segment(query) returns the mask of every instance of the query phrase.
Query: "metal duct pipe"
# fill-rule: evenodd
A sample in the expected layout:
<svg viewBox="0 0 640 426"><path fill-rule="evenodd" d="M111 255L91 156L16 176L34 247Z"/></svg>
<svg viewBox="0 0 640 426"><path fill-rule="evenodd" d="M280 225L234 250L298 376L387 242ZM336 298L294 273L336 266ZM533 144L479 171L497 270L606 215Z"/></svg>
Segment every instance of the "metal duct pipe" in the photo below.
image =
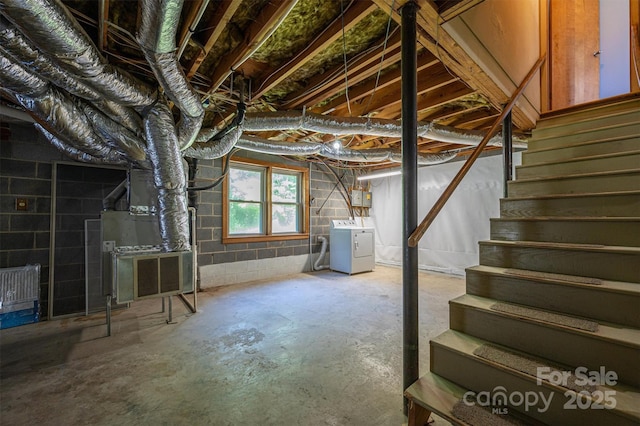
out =
<svg viewBox="0 0 640 426"><path fill-rule="evenodd" d="M153 167L153 174L154 184L158 192L158 198L160 234L162 239L162 250L166 252L190 250L189 233L189 225L187 205L187 185L182 160L182 155L178 146L178 141L170 109L162 98L144 115L143 123L148 146L148 155Z"/></svg>
<svg viewBox="0 0 640 426"><path fill-rule="evenodd" d="M132 109L115 102L104 99L103 95L93 89L73 75L52 62L47 56L42 54L34 45L14 28L6 28L0 29L0 50L17 63L29 68L32 73L45 80L49 81L59 87L80 98L90 101L99 109L103 111L111 118L137 134L142 134L142 121L140 116Z"/></svg>
<svg viewBox="0 0 640 426"><path fill-rule="evenodd" d="M257 113L247 114L244 125L244 131L304 130L336 135L337 136L356 134L363 134L382 137L402 137L402 131L401 121L392 120L356 117L339 117L308 113L301 111L287 111L289 112L263 113ZM418 137L423 137L440 141L475 146L479 144L483 136L482 131L464 130L428 122L420 122L417 127ZM527 148L526 140L515 136L513 146L519 148ZM499 135L490 140L489 145L494 146L502 146L502 141Z"/></svg>
<svg viewBox="0 0 640 426"><path fill-rule="evenodd" d="M105 211L111 211L115 210L115 205L127 192L128 181L129 180L125 179L104 198L102 202L104 212Z"/></svg>
<svg viewBox="0 0 640 426"><path fill-rule="evenodd" d="M178 125L178 137L180 149L183 150L191 146L199 132L204 116L204 110L197 94L186 78L178 62L176 54L175 37L184 0L142 0L141 23L137 39L141 46L146 58L165 93L178 107L181 112L181 119Z"/></svg>
<svg viewBox="0 0 640 426"><path fill-rule="evenodd" d="M323 145L320 155L331 159L338 160L358 162L380 162L388 160L391 154L390 150L373 149L365 150L357 150L347 149L340 147L337 149L330 145Z"/></svg>
<svg viewBox="0 0 640 426"><path fill-rule="evenodd" d="M309 143L301 142L295 143L280 141L273 141L266 139L245 135L242 135L236 144L238 148L254 152L277 155L296 155L305 156L319 154L324 145L320 143Z"/></svg>
<svg viewBox="0 0 640 426"><path fill-rule="evenodd" d="M108 64L101 56L83 29L60 0L3 0L0 4L0 12L34 43L37 48L51 56L60 67L78 77L81 81L100 93L108 99L125 105L139 108L151 105L155 100L155 90L123 71Z"/></svg>
<svg viewBox="0 0 640 426"><path fill-rule="evenodd" d="M441 152L443 153L427 154L417 154L417 165L432 165L439 164L447 162L451 160L457 156L457 152ZM391 153L390 160L393 162L402 163L402 154L397 152Z"/></svg>
<svg viewBox="0 0 640 426"><path fill-rule="evenodd" d="M32 114L42 126L59 139L64 139L66 143L81 152L99 158L126 159L126 154L119 148L111 148L95 133L91 122L84 112L84 108L88 107L83 101L75 99L31 73L20 65L3 56L0 51L0 78L5 86L5 90L13 91L14 100Z"/></svg>
<svg viewBox="0 0 640 426"><path fill-rule="evenodd" d="M222 157L228 154L235 146L242 134L242 128L237 126L234 130L227 134L222 139L203 143L195 143L182 152L185 157L201 159L214 159Z"/></svg>
<svg viewBox="0 0 640 426"><path fill-rule="evenodd" d="M72 159L80 162L109 165L126 166L129 164L127 160L116 154L101 158L96 157L81 151L74 147L68 144L60 138L54 135L38 123L34 123L34 127L41 132L50 143L63 154Z"/></svg>

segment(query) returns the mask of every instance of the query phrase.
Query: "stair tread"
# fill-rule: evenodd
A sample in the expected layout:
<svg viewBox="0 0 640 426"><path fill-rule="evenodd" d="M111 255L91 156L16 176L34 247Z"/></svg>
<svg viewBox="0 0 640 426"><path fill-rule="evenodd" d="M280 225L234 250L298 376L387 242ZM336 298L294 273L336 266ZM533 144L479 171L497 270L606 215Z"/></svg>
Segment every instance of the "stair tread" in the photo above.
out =
<svg viewBox="0 0 640 426"><path fill-rule="evenodd" d="M633 174L640 173L640 168L635 168L631 169L606 171L582 173L578 173L558 175L545 176L528 178L523 178L515 180L509 182L509 184L513 184L533 182L538 182L554 180L572 179L609 176Z"/></svg>
<svg viewBox="0 0 640 426"><path fill-rule="evenodd" d="M603 111L603 113L595 117L587 117L571 121L569 124L584 124L592 122L595 120L599 120L614 119L623 116L638 114L636 106L634 105L626 109L616 109L612 111ZM535 129L533 130L545 130L545 131L557 128L563 128L568 123L554 124L552 118L543 119L539 120Z"/></svg>
<svg viewBox="0 0 640 426"><path fill-rule="evenodd" d="M485 240L478 243L482 245L496 245L522 247L530 247L548 249L553 249L593 251L605 251L610 253L631 254L640 254L640 247L618 246L611 246L596 244L578 244L572 243L550 242L527 241L509 240Z"/></svg>
<svg viewBox="0 0 640 426"><path fill-rule="evenodd" d="M640 119L636 121L631 121L619 124L609 124L597 127L578 130L567 133L557 135L553 134L548 136L535 136L530 140L535 141L545 141L557 139L567 136L570 136L584 134L589 134L593 132L606 130L610 130L617 129L621 127L631 127L636 126L640 123ZM564 126L560 126L561 129Z"/></svg>
<svg viewBox="0 0 640 426"><path fill-rule="evenodd" d="M549 147L534 149L527 149L524 153L537 153L553 151L566 149L571 148L576 148L599 144L609 143L617 141L621 141L634 140L640 137L640 133L634 135L615 136L615 137L604 138L587 141L558 146Z"/></svg>
<svg viewBox="0 0 640 426"><path fill-rule="evenodd" d="M515 169L523 169L544 166L556 165L568 163L602 159L606 159L626 156L640 154L640 150L632 150L630 151L623 151L611 153L584 156L571 158L572 159L553 161L546 161L530 164L525 164L517 165Z"/></svg>
<svg viewBox="0 0 640 426"><path fill-rule="evenodd" d="M495 275L499 275L518 278L578 287L585 287L602 291L625 293L632 295L640 295L640 286L636 283L632 283L621 281L616 281L569 275L552 273L541 273L537 271L481 265L477 265L466 269L483 273ZM597 284L591 284L584 280L598 280Z"/></svg>
<svg viewBox="0 0 640 426"><path fill-rule="evenodd" d="M618 217L613 216L609 217L591 216L529 216L527 217L506 217L490 218L490 221L503 222L523 222L532 221L530 222L542 221L571 222L580 221L589 222L640 222L640 217L633 216L631 217L618 216Z"/></svg>
<svg viewBox="0 0 640 426"><path fill-rule="evenodd" d="M623 110L635 109L638 101L640 97L638 92L634 92L607 98L601 99L550 111L544 112L541 117L538 123L546 124L556 119L574 115L590 111L601 111L606 112L608 108L613 108L615 109L628 106L630 107Z"/></svg>
<svg viewBox="0 0 640 426"><path fill-rule="evenodd" d="M447 330L429 342L433 345L437 345L457 352L468 358L472 358L475 360L520 377L537 384L535 375L502 363L477 355L476 351L485 345L503 350L517 357L529 360L533 363L564 371L574 372L578 366L567 366L556 362L488 341L453 330ZM628 385L618 383L614 385L597 385L598 390L614 390L617 404L613 410L624 413L628 416L640 419L640 406L637 402L638 394L640 390ZM553 389L562 393L572 388L543 381L540 386Z"/></svg>
<svg viewBox="0 0 640 426"><path fill-rule="evenodd" d="M599 328L595 331L590 331L566 326L530 317L526 317L506 312L494 310L491 307L497 303L507 303L496 300L473 295L466 294L451 300L449 304L456 304L490 312L495 315L517 318L521 321L542 324L546 327L551 328L560 329L577 334L586 335L604 340L615 342L633 348L640 349L640 329L636 329L623 327L617 324L613 324L602 321L597 321ZM582 318L571 315L530 307L509 302L508 305L520 306L533 311L538 311L542 315L546 313L561 315L571 318L582 319Z"/></svg>
<svg viewBox="0 0 640 426"><path fill-rule="evenodd" d="M453 412L454 408L462 399L468 390L444 378L433 373L429 372L421 377L405 390L405 395L419 405L436 414L454 425L474 426L456 417ZM489 417L496 420L490 424L507 424L504 415L495 415L487 413ZM540 425L540 423L521 414L516 420L524 421L524 424ZM507 418L514 418L508 414Z"/></svg>
<svg viewBox="0 0 640 426"><path fill-rule="evenodd" d="M636 195L640 196L640 190L630 190L628 191L613 191L609 192L587 193L579 193L557 194L552 194L544 195L542 194L529 196L509 197L505 200L515 200L513 201L522 200L529 200L552 199L574 198L583 197L595 197L632 195Z"/></svg>

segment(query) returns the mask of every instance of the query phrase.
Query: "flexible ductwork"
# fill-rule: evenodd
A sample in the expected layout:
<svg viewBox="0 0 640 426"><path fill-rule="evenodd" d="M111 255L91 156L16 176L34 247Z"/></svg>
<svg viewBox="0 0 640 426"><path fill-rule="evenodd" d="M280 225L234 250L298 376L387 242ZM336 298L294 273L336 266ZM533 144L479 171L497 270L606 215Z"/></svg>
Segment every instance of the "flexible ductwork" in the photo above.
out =
<svg viewBox="0 0 640 426"><path fill-rule="evenodd" d="M432 165L444 163L449 161L453 159L457 156L457 152L441 152L443 153L425 154L418 154L417 159L418 165ZM397 152L393 152L390 156L390 161L398 163L402 163L402 154Z"/></svg>
<svg viewBox="0 0 640 426"><path fill-rule="evenodd" d="M144 116L143 121L148 148L148 156L153 166L153 174L154 184L158 192L158 198L160 233L162 240L162 250L166 252L190 250L189 227L186 192L187 186L182 160L182 155L178 147L178 141L170 109L164 100L159 100Z"/></svg>
<svg viewBox="0 0 640 426"><path fill-rule="evenodd" d="M236 144L238 148L254 152L276 155L294 155L305 156L319 154L324 145L320 143L309 143L301 142L295 143L280 141L273 141L265 139L246 135L242 135Z"/></svg>
<svg viewBox="0 0 640 426"><path fill-rule="evenodd" d="M127 166L129 162L116 153L103 158L98 158L83 152L68 144L61 139L51 133L37 122L34 125L36 129L40 131L51 144L63 154L70 158L80 162L97 164L121 166Z"/></svg>
<svg viewBox="0 0 640 426"><path fill-rule="evenodd" d="M359 134L382 137L402 137L401 122L394 120L354 117L343 117L329 116L298 111L287 111L289 112L263 113L247 114L244 126L245 131L249 132L283 130L304 130L340 136L346 135ZM463 130L426 122L418 123L418 136L440 141L474 146L478 145L484 136L482 132L469 130ZM527 148L526 140L518 137L513 137L513 146L517 148ZM501 136L497 135L490 139L488 146L502 146Z"/></svg>
<svg viewBox="0 0 640 426"><path fill-rule="evenodd" d="M3 56L0 51L0 78L3 82L4 88L13 92L14 99L37 119L42 126L58 139L63 139L66 143L80 152L97 158L126 159L125 152L119 145L115 148L108 146L94 131L92 123L83 110L92 108L79 99L74 100L71 96L51 85L46 81L31 73L20 65ZM138 154L136 160L144 160L144 152L132 150ZM116 142L121 142L129 148L123 138L119 138ZM101 114L95 110L96 116Z"/></svg>
<svg viewBox="0 0 640 426"><path fill-rule="evenodd" d="M347 149L340 147L336 149L331 145L323 145L319 154L327 158L338 160L356 162L380 162L388 160L391 154L390 150L373 149L365 150L357 150Z"/></svg>
<svg viewBox="0 0 640 426"><path fill-rule="evenodd" d="M141 21L138 37L138 41L158 81L165 92L166 96L177 105L181 113L181 119L178 125L178 137L180 149L184 150L193 143L200 130L204 116L204 110L197 94L186 78L178 62L175 52L175 37L184 0L142 0Z"/></svg>
<svg viewBox="0 0 640 426"><path fill-rule="evenodd" d="M142 134L142 121L140 116L132 109L116 102L107 100L99 93L80 81L74 76L53 63L48 57L39 52L35 46L14 28L1 28L0 33L0 50L16 62L30 69L29 71L80 98L90 101L99 109L103 111L111 118L137 134Z"/></svg>
<svg viewBox="0 0 640 426"><path fill-rule="evenodd" d="M222 157L228 154L235 146L241 136L243 131L241 127L236 127L235 129L228 133L221 139L203 143L195 143L190 147L183 151L183 156L200 159L214 159Z"/></svg>
<svg viewBox="0 0 640 426"><path fill-rule="evenodd" d="M140 108L152 104L155 100L155 90L121 70L110 65L103 59L87 35L60 0L3 0L0 4L0 12L18 27L35 45L39 50L48 54L60 67L78 77L81 81L100 93L108 99L129 106Z"/></svg>

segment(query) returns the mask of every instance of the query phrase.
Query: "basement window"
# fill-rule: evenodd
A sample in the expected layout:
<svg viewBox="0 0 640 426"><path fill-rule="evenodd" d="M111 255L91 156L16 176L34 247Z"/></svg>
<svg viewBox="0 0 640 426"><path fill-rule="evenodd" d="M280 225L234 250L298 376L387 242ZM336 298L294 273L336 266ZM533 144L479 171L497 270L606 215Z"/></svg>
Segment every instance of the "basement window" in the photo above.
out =
<svg viewBox="0 0 640 426"><path fill-rule="evenodd" d="M223 244L300 239L308 239L308 172L306 168L290 166L247 159L232 160L223 191Z"/></svg>

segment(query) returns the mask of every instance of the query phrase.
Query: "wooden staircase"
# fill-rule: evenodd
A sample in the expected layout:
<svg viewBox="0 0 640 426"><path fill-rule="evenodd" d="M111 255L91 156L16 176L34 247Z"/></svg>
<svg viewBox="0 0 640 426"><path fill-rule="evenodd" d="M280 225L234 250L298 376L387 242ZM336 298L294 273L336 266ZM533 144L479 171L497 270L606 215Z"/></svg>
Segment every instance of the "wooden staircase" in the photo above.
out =
<svg viewBox="0 0 640 426"><path fill-rule="evenodd" d="M538 122L513 182L509 182L509 197L501 201L501 218L491 219L491 240L480 242L480 265L467 269L466 294L450 301L450 329L430 342L430 371L405 391L410 406L409 425L423 425L432 411L454 424L640 425L640 98L637 94L548 114Z"/></svg>

